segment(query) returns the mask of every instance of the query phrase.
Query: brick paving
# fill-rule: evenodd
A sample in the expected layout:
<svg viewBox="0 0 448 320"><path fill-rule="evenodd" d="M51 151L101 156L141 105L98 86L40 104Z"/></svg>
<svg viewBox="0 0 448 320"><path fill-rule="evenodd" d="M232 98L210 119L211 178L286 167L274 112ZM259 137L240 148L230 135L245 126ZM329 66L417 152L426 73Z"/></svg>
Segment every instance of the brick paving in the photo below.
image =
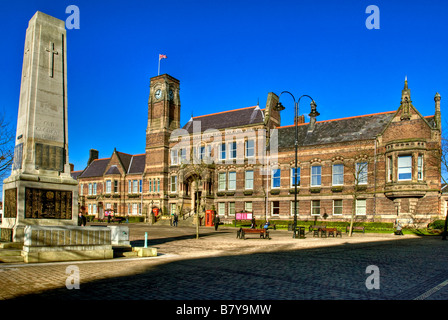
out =
<svg viewBox="0 0 448 320"><path fill-rule="evenodd" d="M356 234L351 238L343 234L343 238L313 238L310 233L305 239L292 239L291 232L280 230L271 231L271 240L260 239L253 236L246 240L236 239L236 228L221 228L216 233L213 228L201 227L201 238L195 239L195 227L150 226L143 224L130 224L130 235L134 245L143 246L144 233L148 232L149 246L157 247L159 256L148 258L118 258L113 260L38 264L0 264L0 299L12 301L33 299L54 300L265 300L410 300L420 297L429 300L448 300L448 285L442 283L448 279L448 241L443 241L438 237L396 236L389 234ZM67 268L72 264L80 269L80 289L66 289ZM365 282L369 275L365 269L371 265L378 266L380 289L368 289Z"/></svg>

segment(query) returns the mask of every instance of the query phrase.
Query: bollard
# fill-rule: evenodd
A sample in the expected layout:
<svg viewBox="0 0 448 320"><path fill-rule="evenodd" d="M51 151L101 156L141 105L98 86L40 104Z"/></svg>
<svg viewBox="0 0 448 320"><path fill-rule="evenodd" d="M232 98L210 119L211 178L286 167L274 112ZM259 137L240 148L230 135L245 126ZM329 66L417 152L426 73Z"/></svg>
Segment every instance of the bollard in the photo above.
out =
<svg viewBox="0 0 448 320"><path fill-rule="evenodd" d="M147 248L147 239L148 235L146 231L145 234L144 248Z"/></svg>

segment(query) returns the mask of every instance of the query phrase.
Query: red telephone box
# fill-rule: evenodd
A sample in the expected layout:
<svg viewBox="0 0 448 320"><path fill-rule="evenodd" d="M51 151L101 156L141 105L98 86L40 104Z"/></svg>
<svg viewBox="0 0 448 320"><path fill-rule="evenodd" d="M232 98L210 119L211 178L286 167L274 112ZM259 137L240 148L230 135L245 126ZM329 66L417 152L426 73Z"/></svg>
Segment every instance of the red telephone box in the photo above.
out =
<svg viewBox="0 0 448 320"><path fill-rule="evenodd" d="M206 210L205 221L205 226L214 226L213 219L214 221L215 211L211 210L210 210Z"/></svg>
<svg viewBox="0 0 448 320"><path fill-rule="evenodd" d="M153 208L152 210L155 217L157 217L159 213L159 208Z"/></svg>

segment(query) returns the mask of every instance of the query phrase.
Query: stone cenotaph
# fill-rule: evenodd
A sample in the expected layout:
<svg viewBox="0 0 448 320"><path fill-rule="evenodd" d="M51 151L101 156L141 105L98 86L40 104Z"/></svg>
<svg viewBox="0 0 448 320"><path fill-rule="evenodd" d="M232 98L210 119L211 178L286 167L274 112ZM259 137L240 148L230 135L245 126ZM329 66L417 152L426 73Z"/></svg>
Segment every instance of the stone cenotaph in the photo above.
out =
<svg viewBox="0 0 448 320"><path fill-rule="evenodd" d="M4 216L1 227L2 237L9 232L12 241L25 243L22 255L31 257L33 252L37 252L30 261L70 260L76 258L76 251L91 251L91 258L111 257L110 232L109 228L77 227L78 211L78 182L71 177L68 153L67 102L67 58L65 22L38 11L30 20L26 33L14 157L11 174L3 183ZM89 257L88 252L83 252L83 256Z"/></svg>

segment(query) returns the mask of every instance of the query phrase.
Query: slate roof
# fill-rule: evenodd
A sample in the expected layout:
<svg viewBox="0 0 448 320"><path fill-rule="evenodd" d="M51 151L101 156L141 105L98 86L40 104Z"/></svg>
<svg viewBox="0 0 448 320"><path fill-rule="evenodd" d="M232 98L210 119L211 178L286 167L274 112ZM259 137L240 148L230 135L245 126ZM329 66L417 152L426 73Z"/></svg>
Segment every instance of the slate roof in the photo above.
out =
<svg viewBox="0 0 448 320"><path fill-rule="evenodd" d="M86 178L103 176L103 175L108 164L110 160L110 158L106 158L108 159L97 159L91 162L90 164L79 177L80 178Z"/></svg>
<svg viewBox="0 0 448 320"><path fill-rule="evenodd" d="M307 146L351 141L372 139L383 130L392 118L396 111L339 119L324 121L316 121L314 132L308 132L309 123L302 124L298 126L298 136L299 146ZM292 126L280 127L278 133L279 148L284 148L293 147L295 142L295 128L293 124Z"/></svg>
<svg viewBox="0 0 448 320"><path fill-rule="evenodd" d="M139 155L135 155L133 156L128 170L128 174L143 173L145 168L145 166L146 154L141 154Z"/></svg>
<svg viewBox="0 0 448 320"><path fill-rule="evenodd" d="M110 167L109 168L105 174L106 175L120 174L120 172L117 166L115 165L113 165Z"/></svg>
<svg viewBox="0 0 448 320"><path fill-rule="evenodd" d="M91 162L91 164L82 172L77 176L80 178L102 177L103 175L120 174L119 169L115 166L110 166L106 173L106 169L108 166L111 158L107 158L103 159L97 159ZM144 171L146 158L145 154L136 155L132 155L120 152L116 152L127 174L143 173Z"/></svg>
<svg viewBox="0 0 448 320"><path fill-rule="evenodd" d="M201 116L193 117L184 125L183 129L187 130L189 133L193 133L194 126L192 121L199 122L201 127L201 132L210 129L220 129L236 127L256 124L263 123L264 119L264 115L262 110L257 105L252 107L244 108L233 110ZM199 127L197 123L196 125Z"/></svg>
<svg viewBox="0 0 448 320"><path fill-rule="evenodd" d="M397 111L391 111L382 113L367 115L324 121L317 121L313 132L308 132L309 123L301 124L298 127L298 138L299 146L307 146L343 142L348 142L352 141L374 139L376 135L380 134L394 116ZM278 127L278 148L290 148L294 147L295 141L295 125ZM431 127L435 127L434 116L426 116L425 119Z"/></svg>
<svg viewBox="0 0 448 320"><path fill-rule="evenodd" d="M79 171L71 171L71 177L76 180L80 174L82 174L83 171L81 170L77 170Z"/></svg>

